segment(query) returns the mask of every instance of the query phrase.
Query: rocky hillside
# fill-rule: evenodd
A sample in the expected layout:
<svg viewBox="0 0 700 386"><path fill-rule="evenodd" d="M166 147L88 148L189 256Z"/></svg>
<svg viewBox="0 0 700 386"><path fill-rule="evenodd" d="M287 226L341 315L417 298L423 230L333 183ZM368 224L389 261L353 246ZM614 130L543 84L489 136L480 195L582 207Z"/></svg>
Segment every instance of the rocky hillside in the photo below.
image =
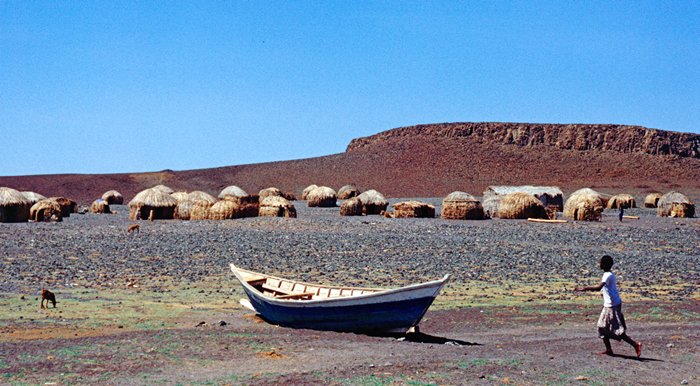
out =
<svg viewBox="0 0 700 386"><path fill-rule="evenodd" d="M700 158L700 135L696 134L665 131L636 126L616 125L564 124L489 123L450 123L422 125L393 129L371 136L352 140L347 149L347 152L400 138L460 138L471 137L481 142L532 148L540 146L545 146L565 150L592 151L613 151L625 153L642 153L656 155L676 155L682 157Z"/></svg>
<svg viewBox="0 0 700 386"><path fill-rule="evenodd" d="M86 204L99 197L105 191L116 188L129 200L139 190L158 184L165 184L177 190L203 190L215 194L228 185L238 185L252 194L271 185L299 195L303 188L313 183L338 188L347 183L355 183L362 190L374 188L391 197L438 197L459 189L480 196L488 185L530 184L559 186L567 193L582 187L591 187L607 193L625 192L639 194L651 191L679 190L699 201L700 192L700 135L670 132L634 126L606 125L568 125L501 123L448 123L397 128L368 137L352 140L345 153L306 159L184 171L164 171L148 173L91 175L54 175L11 177L0 177L0 185L22 190L32 190L48 196L65 195Z"/></svg>

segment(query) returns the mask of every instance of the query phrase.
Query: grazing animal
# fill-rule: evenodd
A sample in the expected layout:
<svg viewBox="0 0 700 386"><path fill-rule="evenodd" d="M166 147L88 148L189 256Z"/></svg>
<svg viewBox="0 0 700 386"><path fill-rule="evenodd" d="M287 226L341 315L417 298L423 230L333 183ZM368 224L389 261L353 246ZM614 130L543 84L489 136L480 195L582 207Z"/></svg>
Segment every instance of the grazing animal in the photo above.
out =
<svg viewBox="0 0 700 386"><path fill-rule="evenodd" d="M140 225L138 224L130 224L127 230L128 235L129 234L136 233L140 233Z"/></svg>
<svg viewBox="0 0 700 386"><path fill-rule="evenodd" d="M42 292L41 307L42 309L47 308L48 310L48 305L50 301L52 303L54 308L56 308L56 301L55 294L52 292L46 289L42 288ZM46 301L46 306L44 306L44 301Z"/></svg>

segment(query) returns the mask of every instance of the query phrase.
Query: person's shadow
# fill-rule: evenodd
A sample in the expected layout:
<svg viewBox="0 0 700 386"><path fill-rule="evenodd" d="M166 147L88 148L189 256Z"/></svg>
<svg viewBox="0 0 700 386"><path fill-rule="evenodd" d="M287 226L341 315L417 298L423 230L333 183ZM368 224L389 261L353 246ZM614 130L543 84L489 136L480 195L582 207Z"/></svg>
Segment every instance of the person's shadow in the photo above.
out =
<svg viewBox="0 0 700 386"><path fill-rule="evenodd" d="M459 346L479 346L483 344L459 340L425 334L421 332L411 332L404 334L378 333L364 333L364 335L379 337L393 338L400 341L404 341L416 343L435 344L441 344Z"/></svg>
<svg viewBox="0 0 700 386"><path fill-rule="evenodd" d="M611 357L619 358L638 361L643 362L665 362L664 360L652 358L638 357L629 355L617 354L612 354Z"/></svg>

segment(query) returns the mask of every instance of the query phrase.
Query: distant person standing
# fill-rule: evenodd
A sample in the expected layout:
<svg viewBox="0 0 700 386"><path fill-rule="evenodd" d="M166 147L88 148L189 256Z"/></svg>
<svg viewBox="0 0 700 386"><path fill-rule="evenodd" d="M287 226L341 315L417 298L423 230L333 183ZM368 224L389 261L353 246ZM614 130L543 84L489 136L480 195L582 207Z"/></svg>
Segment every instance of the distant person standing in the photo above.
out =
<svg viewBox="0 0 700 386"><path fill-rule="evenodd" d="M624 205L620 204L619 207L619 221L622 222L624 215Z"/></svg>
<svg viewBox="0 0 700 386"><path fill-rule="evenodd" d="M574 291L601 291L604 301L604 305L597 324L599 335L603 340L606 350L599 354L613 355L613 351L610 342L610 338L618 341L623 340L634 347L637 357L641 357L641 352L642 344L635 341L626 334L627 329L622 310L622 302L617 289L615 275L610 271L614 263L612 256L606 255L600 259L600 267L604 272L601 281L599 285L582 287L576 287Z"/></svg>

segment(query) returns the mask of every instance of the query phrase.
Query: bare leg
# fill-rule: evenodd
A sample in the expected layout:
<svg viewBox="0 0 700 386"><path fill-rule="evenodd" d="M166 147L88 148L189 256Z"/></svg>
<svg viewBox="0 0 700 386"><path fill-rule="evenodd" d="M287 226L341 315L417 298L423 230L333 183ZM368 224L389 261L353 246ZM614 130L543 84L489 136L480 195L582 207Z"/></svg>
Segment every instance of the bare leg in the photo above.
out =
<svg viewBox="0 0 700 386"><path fill-rule="evenodd" d="M637 357L641 357L641 352L642 344L635 341L631 338L625 334L624 333L621 337L623 340L634 347L636 352Z"/></svg>
<svg viewBox="0 0 700 386"><path fill-rule="evenodd" d="M600 354L609 355L613 355L613 351L611 346L610 341L608 338L603 338L603 341L606 347L606 351L600 353Z"/></svg>

